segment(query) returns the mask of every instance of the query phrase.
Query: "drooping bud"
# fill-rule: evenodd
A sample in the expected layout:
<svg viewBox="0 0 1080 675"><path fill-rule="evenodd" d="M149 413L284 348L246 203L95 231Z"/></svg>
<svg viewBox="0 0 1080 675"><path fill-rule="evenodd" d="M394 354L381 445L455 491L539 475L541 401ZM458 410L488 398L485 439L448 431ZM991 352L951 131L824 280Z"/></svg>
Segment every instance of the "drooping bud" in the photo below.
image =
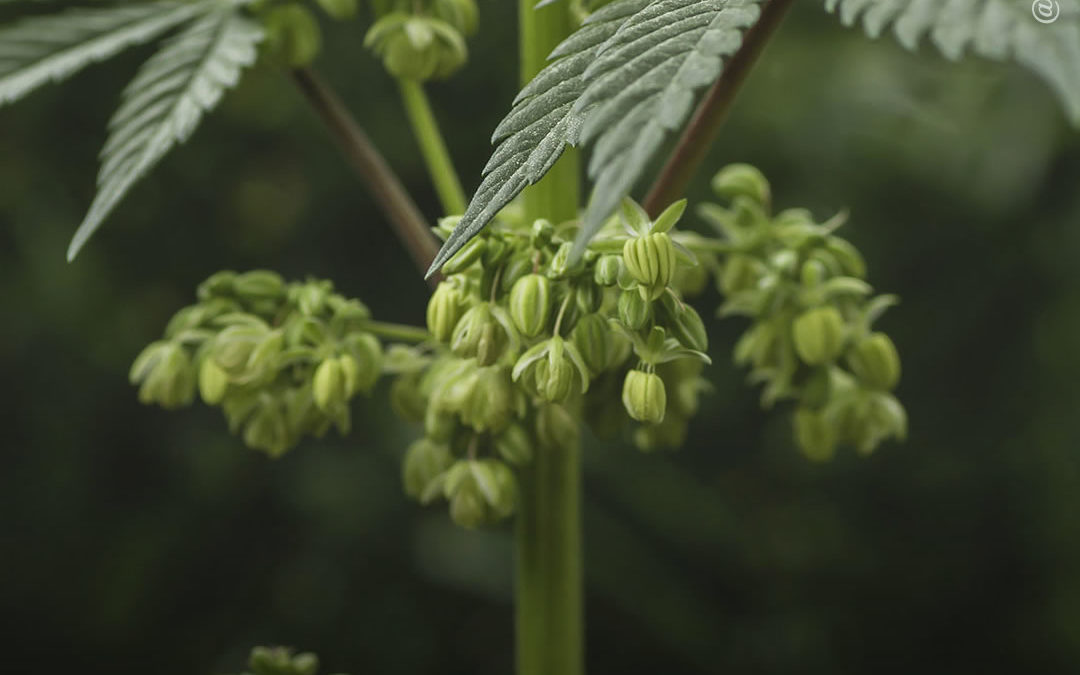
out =
<svg viewBox="0 0 1080 675"><path fill-rule="evenodd" d="M327 15L336 20L344 20L352 18L357 14L357 0L316 0L319 5Z"/></svg>
<svg viewBox="0 0 1080 675"><path fill-rule="evenodd" d="M899 380L901 371L900 359L896 347L890 338L885 333L875 332L859 342L848 354L847 361L853 372L863 384L871 388L888 391L895 387Z"/></svg>
<svg viewBox="0 0 1080 675"><path fill-rule="evenodd" d="M476 31L478 22L478 11L474 0L435 0L432 9L436 17L445 21L466 36L472 35Z"/></svg>
<svg viewBox="0 0 1080 675"><path fill-rule="evenodd" d="M620 321L631 330L639 330L647 323L652 313L651 304L635 291L623 291L620 295L618 300L617 309Z"/></svg>
<svg viewBox="0 0 1080 675"><path fill-rule="evenodd" d="M517 281L511 290L509 302L509 312L517 328L527 337L534 337L540 334L546 327L551 315L552 305L551 283L547 277L537 274L528 274Z"/></svg>
<svg viewBox="0 0 1080 675"><path fill-rule="evenodd" d="M464 39L458 29L439 18L409 15L402 12L392 12L377 20L365 37L364 44L382 57L387 70L397 77L409 80L422 80L447 77L463 65L467 57L467 50Z"/></svg>
<svg viewBox="0 0 1080 675"><path fill-rule="evenodd" d="M405 492L410 496L418 500L434 479L448 469L453 463L453 458L447 445L424 438L418 440L409 446L402 466L402 475Z"/></svg>
<svg viewBox="0 0 1080 675"><path fill-rule="evenodd" d="M345 402L347 398L345 375L342 371L341 363L337 358L331 357L322 361L316 369L312 381L312 391L314 400L319 409L328 414L336 412Z"/></svg>
<svg viewBox="0 0 1080 675"><path fill-rule="evenodd" d="M469 309L458 322L450 341L451 347L455 354L464 358L475 357L479 365L484 366L494 364L509 345L516 345L518 339L516 330L511 319L505 309L483 302Z"/></svg>
<svg viewBox="0 0 1080 675"><path fill-rule="evenodd" d="M638 370L632 370L627 373L622 394L622 401L630 417L638 421L655 424L662 422L666 411L666 391L663 381L658 375Z"/></svg>
<svg viewBox="0 0 1080 675"><path fill-rule="evenodd" d="M516 395L510 379L509 368L501 366L488 366L476 371L475 380L470 387L469 395L462 403L460 410L462 422L479 432L490 431L497 432L506 427L513 415Z"/></svg>
<svg viewBox="0 0 1080 675"><path fill-rule="evenodd" d="M284 296L286 287L282 278L275 272L264 270L255 270L235 276L232 282L233 291L243 299L252 300L265 298L270 299L280 299Z"/></svg>
<svg viewBox="0 0 1080 675"><path fill-rule="evenodd" d="M704 352L708 347L708 338L704 323L700 316L693 307L678 300L669 294L665 294L660 303L665 313L664 324L668 332L687 348Z"/></svg>
<svg viewBox="0 0 1080 675"><path fill-rule="evenodd" d="M764 264L756 258L741 254L732 254L723 265L723 269L720 279L720 291L728 296L754 288L758 282L767 270Z"/></svg>
<svg viewBox="0 0 1080 675"><path fill-rule="evenodd" d="M203 401L209 405L216 405L223 399L228 386L228 375L211 357L207 356L203 360L200 366L198 384L200 395Z"/></svg>
<svg viewBox="0 0 1080 675"><path fill-rule="evenodd" d="M383 354L382 346L378 339L370 333L354 333L347 336L344 341L344 346L348 356L356 363L352 373L346 373L347 389L349 396L359 392L368 393L374 386L382 370Z"/></svg>
<svg viewBox="0 0 1080 675"><path fill-rule="evenodd" d="M443 265L442 272L447 275L456 274L464 271L481 259L486 247L486 240L482 237L474 237Z"/></svg>
<svg viewBox="0 0 1080 675"><path fill-rule="evenodd" d="M562 337L557 335L532 347L519 357L512 371L513 381L521 381L537 396L546 401L557 402L564 401L573 390L575 384L579 384L582 394L587 390L590 379L588 369L582 357L574 345L566 343Z"/></svg>
<svg viewBox="0 0 1080 675"><path fill-rule="evenodd" d="M797 317L792 324L795 350L803 361L809 365L821 365L832 361L840 355L846 338L846 327L843 317L835 307L826 306L809 310Z"/></svg>
<svg viewBox="0 0 1080 675"><path fill-rule="evenodd" d="M732 164L722 169L712 178L711 186L716 195L729 199L734 199L738 197L746 197L761 205L768 205L770 198L770 187L768 181L758 169L748 164Z"/></svg>
<svg viewBox="0 0 1080 675"><path fill-rule="evenodd" d="M625 242L623 250L623 260L629 272L641 285L642 293L646 299L654 299L663 293L670 282L677 265L676 253L669 235L665 231L629 239Z"/></svg>
<svg viewBox="0 0 1080 675"><path fill-rule="evenodd" d="M621 257L614 255L604 255L597 262L594 272L594 282L598 285L605 287L609 287L616 284L620 272L621 264Z"/></svg>
<svg viewBox="0 0 1080 675"><path fill-rule="evenodd" d="M466 310L466 300L464 295L454 284L447 282L441 282L429 300L427 311L427 327L438 342L448 343L459 320Z"/></svg>
<svg viewBox="0 0 1080 675"><path fill-rule="evenodd" d="M179 344L167 341L158 341L150 345L138 356L133 364L129 375L131 383L140 385L138 396L143 404L156 403L166 408L175 408L190 404L194 397L196 378L190 359L185 349Z"/></svg>
<svg viewBox="0 0 1080 675"><path fill-rule="evenodd" d="M295 3L290 3L269 9L264 19L266 34L264 48L274 62L280 65L290 67L302 67L310 64L318 54L321 46L321 34L317 21L305 7Z"/></svg>
<svg viewBox="0 0 1080 675"><path fill-rule="evenodd" d="M520 465L530 462L533 456L532 442L528 434L520 424L512 423L503 430L494 440L494 446L499 456L511 464Z"/></svg>
<svg viewBox="0 0 1080 675"><path fill-rule="evenodd" d="M406 373L395 379L390 389L390 402L395 412L406 421L413 422L422 422L427 408L427 400L420 388L419 381L419 373Z"/></svg>
<svg viewBox="0 0 1080 675"><path fill-rule="evenodd" d="M834 457L837 441L837 434L832 424L828 421L823 413L804 407L800 407L794 413L794 425L795 439L805 455L810 459L818 461L826 461Z"/></svg>
<svg viewBox="0 0 1080 675"><path fill-rule="evenodd" d="M579 319L571 334L571 339L592 374L597 375L608 367L611 339L611 329L603 317L595 313L586 315Z"/></svg>

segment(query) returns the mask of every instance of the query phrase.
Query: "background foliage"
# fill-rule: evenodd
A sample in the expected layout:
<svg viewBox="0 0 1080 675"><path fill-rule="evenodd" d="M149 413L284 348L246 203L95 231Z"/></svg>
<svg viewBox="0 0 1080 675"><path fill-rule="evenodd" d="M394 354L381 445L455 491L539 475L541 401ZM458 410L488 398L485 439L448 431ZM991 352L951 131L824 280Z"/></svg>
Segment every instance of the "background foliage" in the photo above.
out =
<svg viewBox="0 0 1080 675"><path fill-rule="evenodd" d="M911 415L911 438L863 460L849 455L823 466L808 464L792 446L784 416L763 414L729 357L739 321L712 323L715 390L682 452L651 458L627 447L599 447L585 456L589 665L595 673L620 672L1065 672L1080 661L1079 419L1080 272L1073 262L1080 240L1080 143L1046 87L1018 69L972 61L956 64L845 30L815 3L799 4L757 67L712 154L714 168L733 160L755 162L771 178L779 206L811 206L820 217L850 206L854 217L843 233L866 253L877 288L905 298L882 322L903 353L905 373L899 392ZM362 297L380 319L421 324L427 289L287 78L268 69L252 73L206 125L127 198L123 209L71 266L63 262L66 245L93 193L94 159L123 82L150 52L138 50L0 112L0 348L6 442L0 457L0 605L7 662L56 673L108 662L113 673L185 674L239 670L251 643L280 641L320 652L328 672L503 673L511 667L510 532L466 533L451 525L443 510L420 511L399 491L399 458L413 431L393 422L383 395L357 408L352 438L310 442L277 462L241 447L215 411L200 407L179 415L140 406L125 379L130 360L191 297L195 283L221 268L271 267L291 277L332 277L344 293ZM488 138L516 94L512 3L484 2L482 33L463 74L431 90L469 190L490 152ZM437 205L399 108L394 85L359 47L362 24L331 27L321 64L433 216Z"/></svg>

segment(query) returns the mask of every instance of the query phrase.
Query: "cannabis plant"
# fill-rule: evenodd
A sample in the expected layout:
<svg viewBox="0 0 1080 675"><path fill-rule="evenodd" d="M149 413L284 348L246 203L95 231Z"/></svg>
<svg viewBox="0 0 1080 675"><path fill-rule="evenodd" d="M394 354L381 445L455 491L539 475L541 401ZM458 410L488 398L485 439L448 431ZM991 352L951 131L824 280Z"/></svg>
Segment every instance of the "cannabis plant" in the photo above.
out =
<svg viewBox="0 0 1080 675"><path fill-rule="evenodd" d="M24 2L25 13L0 30L0 103L8 103L134 45L161 42L123 91L101 152L98 190L67 251L72 260L109 217L125 218L121 201L178 143L183 143L250 66L284 69L320 116L432 287L424 326L394 325L374 318L362 300L341 295L329 279L286 280L272 271L218 272L198 286L194 298L134 360L129 376L142 402L180 409L197 401L217 407L242 444L275 457L326 433L350 434L350 411L375 391L388 391L396 414L416 427L416 440L402 451L402 489L423 505L441 504L462 528L490 527L513 518L517 532L517 655L521 675L572 675L583 672L580 471L582 446L601 438L647 452L681 446L710 385L709 326L715 317L739 317L744 333L729 349L766 406L789 418L793 445L810 461L828 461L843 447L865 454L906 435L907 414L895 394L902 368L895 343L873 324L898 299L871 287L863 255L841 235L844 213L821 218L804 209L774 209L771 183L753 166L735 163L710 171L713 202L689 206L682 196L749 70L794 2L783 0L520 0L521 91L491 137L496 146L471 198L467 199L423 87L428 80L449 78L468 62L468 41L483 19L475 0L162 0L76 8ZM823 8L875 38L889 30L910 50L927 41L952 60L968 53L1025 65L1055 91L1073 125L1080 125L1080 1L1067 0L825 0ZM429 224L339 97L310 67L320 52L320 33L333 22L394 78L445 216ZM314 656L258 647L249 662L254 673L315 673ZM675 146L648 189L637 193L659 151ZM724 302L704 308L698 297L712 285Z"/></svg>

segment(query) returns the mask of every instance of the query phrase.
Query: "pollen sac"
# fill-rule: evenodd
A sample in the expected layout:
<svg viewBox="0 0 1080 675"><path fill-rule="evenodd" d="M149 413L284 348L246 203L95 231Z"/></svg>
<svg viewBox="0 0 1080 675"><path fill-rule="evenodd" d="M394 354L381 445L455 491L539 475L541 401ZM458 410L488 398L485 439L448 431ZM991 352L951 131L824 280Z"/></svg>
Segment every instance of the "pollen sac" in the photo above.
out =
<svg viewBox="0 0 1080 675"><path fill-rule="evenodd" d="M630 239L625 242L623 250L623 260L630 274L641 285L642 293L647 299L654 299L663 293L670 282L677 265L677 261L674 246L669 235L664 231Z"/></svg>
<svg viewBox="0 0 1080 675"><path fill-rule="evenodd" d="M429 300L426 314L428 329L438 342L448 343L459 320L466 310L466 300L464 295L459 289L449 282L441 282Z"/></svg>
<svg viewBox="0 0 1080 675"><path fill-rule="evenodd" d="M804 362L812 366L821 365L835 360L841 354L846 336L846 325L839 311L835 307L827 306L808 310L795 319L792 326L795 350Z"/></svg>
<svg viewBox="0 0 1080 675"><path fill-rule="evenodd" d="M899 381L901 369L900 360L896 347L890 338L883 333L877 332L860 341L848 354L847 361L852 371L861 383L871 388L886 391L893 389Z"/></svg>
<svg viewBox="0 0 1080 675"><path fill-rule="evenodd" d="M638 370L632 370L627 373L624 383L622 395L623 404L630 417L638 421L653 424L659 424L665 417L667 403L665 386L662 380L658 375Z"/></svg>
<svg viewBox="0 0 1080 675"><path fill-rule="evenodd" d="M551 316L552 304L551 283L547 277L537 274L528 274L519 279L514 285L510 293L509 308L510 315L519 331L526 337L534 337L540 334L546 327Z"/></svg>

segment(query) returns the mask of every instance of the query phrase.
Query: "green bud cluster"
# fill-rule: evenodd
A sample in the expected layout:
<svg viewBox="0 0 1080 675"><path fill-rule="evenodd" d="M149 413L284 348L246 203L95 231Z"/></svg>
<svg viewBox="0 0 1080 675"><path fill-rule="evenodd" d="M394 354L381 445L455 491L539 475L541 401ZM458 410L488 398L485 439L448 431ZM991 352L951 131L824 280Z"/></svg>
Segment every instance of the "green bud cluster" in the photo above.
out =
<svg viewBox="0 0 1080 675"><path fill-rule="evenodd" d="M478 22L478 11L474 0L393 0L382 12L365 37L364 44L382 58L384 65L391 74L402 79L421 81L447 78L465 64L468 55L465 38L475 33Z"/></svg>
<svg viewBox="0 0 1080 675"><path fill-rule="evenodd" d="M130 371L131 382L139 386L139 401L174 408L191 404L197 390L204 403L221 406L232 432L241 432L247 446L278 456L293 446L306 434L321 436L333 425L344 435L350 428L349 402L356 394L370 392L383 368L383 346L367 329L371 314L361 302L338 295L329 281L284 282L277 274L263 270L245 273L221 272L207 279L198 289L198 302L178 311L166 328L164 338L149 345L137 356Z"/></svg>
<svg viewBox="0 0 1080 675"><path fill-rule="evenodd" d="M319 668L319 659L314 653L304 652L297 654L291 649L286 647L266 647L260 646L252 649L248 663L249 671L242 675L317 675Z"/></svg>
<svg viewBox="0 0 1080 675"><path fill-rule="evenodd" d="M851 244L833 233L845 221L842 216L818 225L807 211L794 209L771 215L769 184L756 168L737 164L721 170L711 182L715 194L730 201L727 207L705 203L699 212L723 237L721 260L713 262L718 288L727 297L720 314L748 316L753 322L735 346L735 363L751 367L750 382L764 384L762 402L766 407L786 398L797 402L793 425L796 441L808 457L824 460L832 457L838 445L849 444L866 454L888 437L903 439L906 434L906 411L892 393L900 378L900 360L895 346L886 334L870 330L872 323L898 299L891 295L873 296L862 257Z"/></svg>

